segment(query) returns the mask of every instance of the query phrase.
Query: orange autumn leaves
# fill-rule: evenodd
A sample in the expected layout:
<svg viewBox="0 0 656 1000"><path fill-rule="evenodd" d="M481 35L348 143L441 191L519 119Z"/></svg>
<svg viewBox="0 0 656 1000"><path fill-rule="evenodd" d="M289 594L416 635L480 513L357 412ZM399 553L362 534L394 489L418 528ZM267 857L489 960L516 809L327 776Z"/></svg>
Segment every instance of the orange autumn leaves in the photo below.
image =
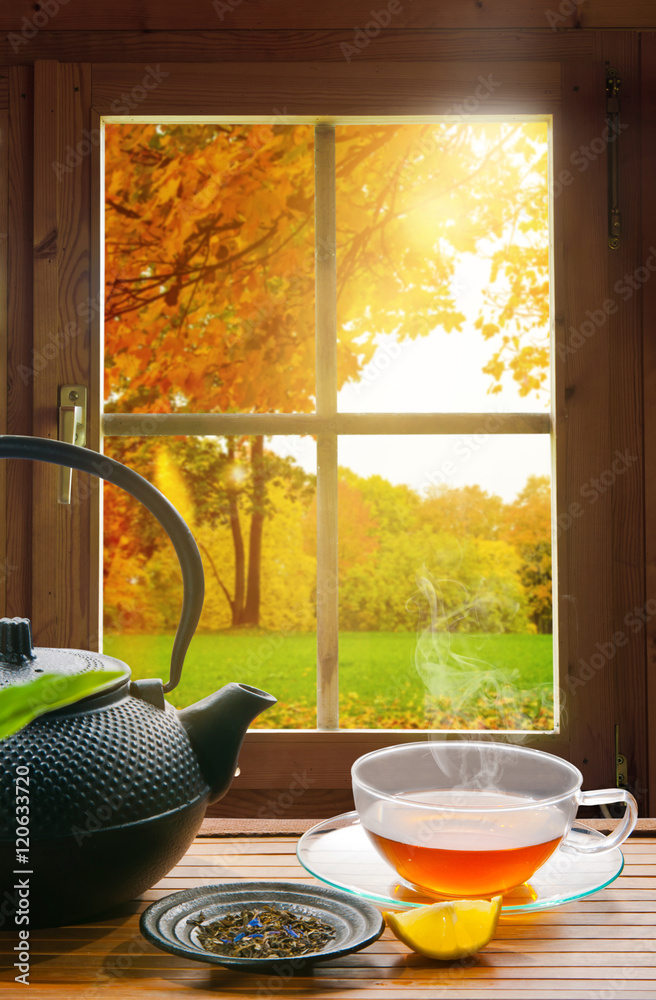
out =
<svg viewBox="0 0 656 1000"><path fill-rule="evenodd" d="M299 192L312 189L312 164L307 155L308 129L291 129L274 141L273 130L173 126L163 132L159 126L113 127L108 136L106 238L106 380L110 407L126 410L214 412L310 409L314 366L313 318L313 242L312 203L299 198Z"/></svg>
<svg viewBox="0 0 656 1000"><path fill-rule="evenodd" d="M157 412L308 411L314 407L314 194L313 129L311 125L113 125L107 125L106 196L106 385L110 409ZM432 125L383 125L337 126L336 141L339 384L357 378L374 353L378 336L395 332L399 340L427 335L437 326L456 332L466 320L453 295L454 266L460 254L475 251L489 259L490 277L478 325L491 342L490 373L499 388L503 373L510 373L524 393L544 384L549 356L542 332L548 319L546 129L543 123L444 123Z"/></svg>

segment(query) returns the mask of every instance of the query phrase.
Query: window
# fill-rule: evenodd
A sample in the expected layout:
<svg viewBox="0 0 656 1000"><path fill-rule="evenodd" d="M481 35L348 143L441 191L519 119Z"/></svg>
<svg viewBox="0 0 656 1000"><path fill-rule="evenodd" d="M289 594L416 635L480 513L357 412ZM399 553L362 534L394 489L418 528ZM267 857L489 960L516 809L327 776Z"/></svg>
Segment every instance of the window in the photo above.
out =
<svg viewBox="0 0 656 1000"><path fill-rule="evenodd" d="M275 691L281 703L255 724L297 729L315 726L313 663L318 662L316 723L322 728L558 730L551 631L550 404L549 121L511 119L311 124L277 118L272 124L109 124L106 139L106 369L105 450L156 480L187 516L201 545L208 579L208 602L176 702L182 707L232 678L217 666L226 657L240 664L242 680ZM123 659L148 648L148 669L166 678L171 638L158 633L175 625L179 581L170 555L134 503L110 493L106 502L106 648ZM416 647L417 610L433 612Z"/></svg>
<svg viewBox="0 0 656 1000"><path fill-rule="evenodd" d="M557 53L551 61L535 60L534 42L513 38L513 57L486 62L475 39L470 62L462 62L458 38L440 37L438 51L415 62L354 60L346 72L343 63L194 64L162 62L157 87L143 88L144 65L35 63L33 122L24 67L12 69L10 121L22 124L11 140L9 159L9 232L19 232L21 252L8 260L18 280L8 282L13 381L9 384L9 430L54 437L58 386L78 382L90 387L89 447L101 448L100 311L102 289L100 163L97 144L101 122L117 119L121 92L139 94L139 112L146 121L258 121L278 115L315 116L330 124L338 116L397 116L421 122L451 113L490 75L501 82L484 106L491 116L553 116L554 176L559 179L554 191L554 315L556 330L554 429L557 446L555 488L558 518L559 688L567 700L559 734L532 735L531 743L569 758L581 768L588 788L615 782L615 735L628 760L630 780L640 797L647 784L647 685L645 639L649 627L632 630L625 618L645 606L643 524L641 295L631 296L577 348L575 335L617 284L644 264L637 236L640 217L638 172L640 133L631 100L622 105L629 127L622 135L620 171L625 237L614 255L608 252L606 229L607 178L605 156L570 158L603 132L605 59L621 63L627 94L640 92L638 46L607 32L598 52L584 31L540 42L540 51ZM9 614L24 614L31 601L38 644L94 647L99 632L99 491L76 476L78 502L68 510L55 507L56 472L36 464L32 473L32 532L22 470L9 470L8 564L24 567L7 579ZM299 807L304 814L329 814L347 802L350 762L369 748L416 738L411 732L269 732L250 731L241 754L241 773L223 807L231 812L255 808L288 787L291 774L306 772L313 781ZM591 504L580 491L612 467L616 451L639 457ZM591 658L621 633L624 639L596 670ZM34 150L33 226L29 135L39 134Z"/></svg>

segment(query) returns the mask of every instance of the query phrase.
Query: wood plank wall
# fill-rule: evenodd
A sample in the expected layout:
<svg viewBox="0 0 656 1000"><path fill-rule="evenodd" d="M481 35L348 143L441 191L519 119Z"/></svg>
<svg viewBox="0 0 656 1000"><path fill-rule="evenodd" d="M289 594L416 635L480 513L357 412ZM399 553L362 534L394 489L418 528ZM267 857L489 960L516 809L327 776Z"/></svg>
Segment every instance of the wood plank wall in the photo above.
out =
<svg viewBox="0 0 656 1000"><path fill-rule="evenodd" d="M270 63L303 61L345 63L344 46L353 44L353 27L345 30L298 31L278 30L148 31L120 30L41 31L23 45L13 44L8 34L0 36L0 64L11 65L29 63L39 59L57 59L65 61L114 62L148 62L164 59L183 62L263 62ZM482 59L508 60L527 59L575 61L593 52L594 32L567 32L539 29L511 32L496 30L455 31L413 30L402 29L380 33L371 44L359 50L356 61L424 61L447 56L454 60L466 60L475 49Z"/></svg>
<svg viewBox="0 0 656 1000"><path fill-rule="evenodd" d="M359 108L366 107L368 115L381 115L418 114L450 113L464 95L474 93L482 77L486 79L491 76L501 84L485 100L486 111L500 114L548 112L560 97L560 68L558 63L533 60L522 63L497 61L461 62L443 59L438 61L352 63L347 72L338 64L299 63L283 64L243 63L236 74L233 64L179 64L163 60L157 64L163 78L140 106L138 113L160 116L160 120L177 115L211 115L232 114L237 106L242 114L287 114L304 115L339 114L357 116ZM105 62L93 66L93 103L96 110L105 115L122 103L121 94L126 92L133 81L137 85L144 76L144 64L115 64Z"/></svg>
<svg viewBox="0 0 656 1000"><path fill-rule="evenodd" d="M645 506L646 510L645 537L645 566L647 598L656 594L656 404L656 328L654 322L656 315L656 282L652 280L645 285L642 292L644 389L645 397L644 429ZM641 260L647 260L656 246L656 192L654 188L654 176L656 161L656 33L647 32L642 35L641 82L642 108L642 209ZM647 624L647 714L653 732L656 716L656 617L651 617ZM649 746L649 795L653 813L656 809L656 741L652 740Z"/></svg>
<svg viewBox="0 0 656 1000"><path fill-rule="evenodd" d="M33 381L28 373L32 370L33 280L32 258L33 194L33 67L17 66L8 69L9 149L8 226L10 254L8 261L8 324L7 367L9 374L7 386L7 432L11 434L32 434ZM32 468L29 463L18 461L6 462L7 500L7 540L6 545L7 593L6 614L10 617L29 615L31 607L31 534L32 530L31 501Z"/></svg>
<svg viewBox="0 0 656 1000"><path fill-rule="evenodd" d="M546 10L544 4L515 0L401 0L391 5L385 0L337 0L328 7L309 0L227 0L211 3L207 0L187 0L182 8L176 0L114 0L92 4L85 0L69 0L50 16L31 0L3 0L0 16L0 30L15 31L25 17L32 26L52 31L126 29L147 31L186 29L201 30L225 29L276 30L283 28L309 31L365 25L370 21L372 9L390 13L389 27L395 29L453 29L576 28L623 28L656 27L656 9L650 0L579 0L574 4L563 4L563 13L559 12L560 1L552 0Z"/></svg>
<svg viewBox="0 0 656 1000"><path fill-rule="evenodd" d="M72 150L80 149L80 137L90 129L91 77L89 65L48 61L37 63L35 81L35 136L40 137L34 151L34 378L34 434L46 438L57 438L58 387L64 384L87 384L90 365L89 315L85 307L90 301L90 170L62 167ZM57 504L58 467L36 463L33 473L32 516L32 540L40 565L32 580L32 606L40 612L33 624L35 645L92 648L97 641L97 626L91 610L89 581L90 527L90 499L99 481L77 472L73 473L71 505ZM63 553L67 553L77 571L64 564ZM79 165L88 163L88 152Z"/></svg>
<svg viewBox="0 0 656 1000"><path fill-rule="evenodd" d="M633 33L608 34L600 32L598 36L598 63L622 68L621 119L627 127L618 143L618 170L621 195L622 232L619 249L606 251L607 269L605 287L621 306L609 327L611 343L609 392L610 456L629 455L632 461L610 491L610 571L613 615L611 623L599 640L603 644L620 631L627 636L627 644L616 648L611 660L615 687L614 695L620 754L630 734L633 746L628 763L629 771L635 778L637 796L645 804L647 773L642 763L646 756L648 721L645 709L643 680L637 688L634 674L626 668L630 660L643 664L646 658L646 636L644 628L635 633L627 628L626 616L645 605L644 576L644 487L645 468L642 458L643 436L642 331L642 292L635 292L628 301L621 301L613 290L645 263L640 244L640 190L637 183L626 184L627 179L640 161L641 143L639 38ZM608 212L606 207L599 237L608 235Z"/></svg>

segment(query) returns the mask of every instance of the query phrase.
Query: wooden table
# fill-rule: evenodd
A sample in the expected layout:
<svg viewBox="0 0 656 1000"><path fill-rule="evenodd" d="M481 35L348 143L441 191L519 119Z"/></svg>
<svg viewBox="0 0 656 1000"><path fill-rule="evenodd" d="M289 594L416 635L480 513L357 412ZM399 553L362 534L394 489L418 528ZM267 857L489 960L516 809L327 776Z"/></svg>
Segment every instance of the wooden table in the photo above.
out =
<svg viewBox="0 0 656 1000"><path fill-rule="evenodd" d="M298 835L199 836L179 865L139 900L126 905L111 919L76 926L32 931L29 988L14 981L16 931L1 932L2 967L0 977L0 997L70 1000L177 998L275 997L350 998L365 990L369 1000L449 1000L525 1000L588 1000L645 1000L656 997L656 833L643 830L624 846L626 864L623 874L608 888L585 900L543 913L501 918L496 938L468 964L434 962L412 953L387 930L381 939L361 952L316 966L313 974L284 979L239 973L175 957L148 944L138 931L139 914L150 902L176 890L212 882L256 878L315 882L294 858Z"/></svg>

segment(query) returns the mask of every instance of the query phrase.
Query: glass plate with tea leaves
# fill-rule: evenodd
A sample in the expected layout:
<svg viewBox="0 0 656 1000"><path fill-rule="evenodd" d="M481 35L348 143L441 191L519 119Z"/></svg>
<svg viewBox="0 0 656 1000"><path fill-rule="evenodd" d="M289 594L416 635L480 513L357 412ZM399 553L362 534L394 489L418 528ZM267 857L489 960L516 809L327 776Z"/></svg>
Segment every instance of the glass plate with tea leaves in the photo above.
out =
<svg viewBox="0 0 656 1000"><path fill-rule="evenodd" d="M293 882L245 881L203 886L173 893L151 904L141 915L140 928L145 938L158 947L179 956L247 971L265 971L283 976L303 969L315 963L347 955L374 942L384 931L384 921L380 912L370 903L338 889Z"/></svg>
<svg viewBox="0 0 656 1000"><path fill-rule="evenodd" d="M409 908L433 903L446 897L422 892L401 878L378 854L360 823L357 812L352 811L321 822L304 834L297 845L297 857L308 872L329 885L349 892L362 899L399 908ZM551 908L586 897L606 887L620 875L624 864L623 855L618 848L595 854L570 853L566 848L559 848L528 882L511 890L503 897L502 912L507 914ZM575 823L569 838L585 841L603 839L603 834Z"/></svg>

